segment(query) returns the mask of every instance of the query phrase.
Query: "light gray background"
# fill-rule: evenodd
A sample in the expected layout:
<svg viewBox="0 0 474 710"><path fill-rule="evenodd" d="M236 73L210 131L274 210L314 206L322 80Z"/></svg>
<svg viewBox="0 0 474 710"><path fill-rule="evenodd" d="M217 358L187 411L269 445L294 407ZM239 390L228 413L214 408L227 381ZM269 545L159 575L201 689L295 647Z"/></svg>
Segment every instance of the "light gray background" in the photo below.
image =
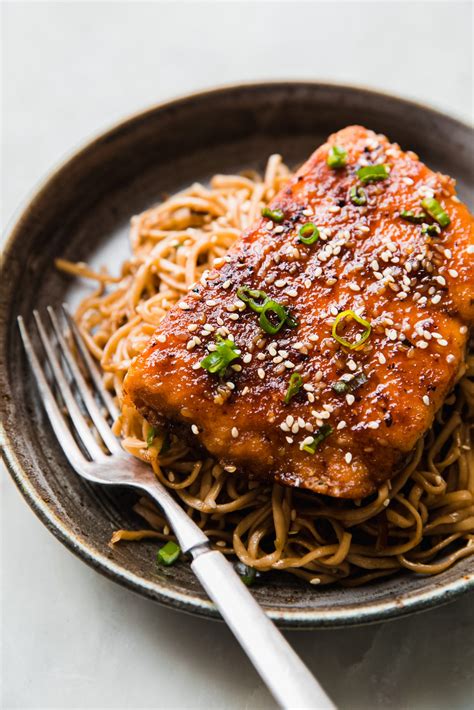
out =
<svg viewBox="0 0 474 710"><path fill-rule="evenodd" d="M468 121L472 115L472 6L467 2L287 2L56 3L3 3L3 20L3 222L10 217L38 179L70 149L123 116L157 101L214 84L268 78L331 79L379 88L428 102ZM274 705L229 633L222 625L181 615L144 600L100 577L64 549L32 514L6 475L0 477L2 517L2 708L266 708ZM471 597L437 610L389 624L339 631L289 633L289 638L341 708L472 708L474 684L474 611Z"/></svg>

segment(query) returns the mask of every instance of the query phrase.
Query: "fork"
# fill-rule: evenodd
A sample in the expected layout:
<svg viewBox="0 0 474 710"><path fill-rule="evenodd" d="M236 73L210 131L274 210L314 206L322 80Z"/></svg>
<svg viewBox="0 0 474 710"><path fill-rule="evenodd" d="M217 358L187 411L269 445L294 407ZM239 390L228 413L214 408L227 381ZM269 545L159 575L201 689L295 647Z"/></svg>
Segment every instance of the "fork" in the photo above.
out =
<svg viewBox="0 0 474 710"><path fill-rule="evenodd" d="M191 568L214 603L279 705L284 708L312 708L323 709L335 707L319 684L260 606L222 553L212 549L210 541L159 481L148 465L125 452L109 426L109 419L115 420L119 413L110 394L103 385L101 376L67 307L63 305L63 312L67 328L61 326L61 319L50 306L47 311L54 339L49 334L38 312L32 313L55 387L63 400L60 406L34 347L23 318L18 316L18 324L25 351L51 425L68 461L77 474L91 482L99 484L128 486L145 492L158 504L174 532L183 553L189 553L192 559ZM71 336L90 378L91 390L70 347ZM85 410L103 444L100 444L84 414ZM74 436L62 411L64 407L75 432ZM98 397L102 402L102 409L98 403Z"/></svg>

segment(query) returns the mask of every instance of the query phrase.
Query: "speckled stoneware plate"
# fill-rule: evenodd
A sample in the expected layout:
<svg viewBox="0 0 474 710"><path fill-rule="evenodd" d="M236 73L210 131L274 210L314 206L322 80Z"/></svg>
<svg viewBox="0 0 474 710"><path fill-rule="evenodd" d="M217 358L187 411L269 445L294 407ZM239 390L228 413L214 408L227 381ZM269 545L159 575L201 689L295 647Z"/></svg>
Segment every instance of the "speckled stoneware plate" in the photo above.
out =
<svg viewBox="0 0 474 710"><path fill-rule="evenodd" d="M145 596L176 608L208 617L218 616L185 562L165 570L155 564L156 543L118 544L113 551L107 543L116 528L141 526L131 510L134 495L119 489L111 492L85 483L72 472L49 426L25 362L16 327L16 315L21 314L30 323L32 309L78 299L80 288L54 269L54 257L105 263L113 269L127 253L128 218L158 201L164 192L170 193L194 181L204 181L212 174L261 165L271 152L280 152L291 166L300 162L330 133L352 123L363 124L416 151L428 164L457 178L461 198L469 203L473 184L472 131L464 124L423 106L397 98L357 88L314 83L283 82L230 87L201 93L160 105L124 121L79 150L48 177L24 209L11 230L6 249L1 285L0 334L0 384L3 425L2 446L7 467L31 507L54 535L83 560L112 579ZM360 589L315 589L290 577L272 576L251 591L280 626L309 628L349 625L384 620L444 603L474 588L474 556L435 577L402 574Z"/></svg>

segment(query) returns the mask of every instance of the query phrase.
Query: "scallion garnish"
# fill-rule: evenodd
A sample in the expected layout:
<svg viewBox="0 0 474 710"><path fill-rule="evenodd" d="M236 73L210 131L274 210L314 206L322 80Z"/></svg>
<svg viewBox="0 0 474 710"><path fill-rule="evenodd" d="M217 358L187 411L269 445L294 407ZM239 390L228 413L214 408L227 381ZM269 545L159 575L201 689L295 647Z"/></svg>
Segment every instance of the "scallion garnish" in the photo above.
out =
<svg viewBox="0 0 474 710"><path fill-rule="evenodd" d="M236 295L242 301L250 306L250 308L256 312L260 313L268 297L264 291L259 290L255 290L248 287L240 287L237 291ZM259 301L255 300L259 298Z"/></svg>
<svg viewBox="0 0 474 710"><path fill-rule="evenodd" d="M148 431L146 438L147 448L150 448L156 435L156 431L152 426Z"/></svg>
<svg viewBox="0 0 474 710"><path fill-rule="evenodd" d="M417 214L412 211L403 210L400 214L400 218L415 224L423 223L427 219L427 214L423 212L420 212Z"/></svg>
<svg viewBox="0 0 474 710"><path fill-rule="evenodd" d="M200 365L203 369L206 369L209 373L223 375L228 366L231 362L239 357L239 353L236 352L236 346L233 341L217 336L216 341L216 349L208 354L201 362Z"/></svg>
<svg viewBox="0 0 474 710"><path fill-rule="evenodd" d="M247 586L252 586L257 578L257 573L256 569L245 564L239 561L234 566L234 567L242 582Z"/></svg>
<svg viewBox="0 0 474 710"><path fill-rule="evenodd" d="M267 333L273 335L280 331L285 324L292 328L296 327L298 324L296 320L291 316L287 308L272 299L268 299L264 304L259 317L259 323L261 328ZM273 319L271 321L269 316Z"/></svg>
<svg viewBox="0 0 474 710"><path fill-rule="evenodd" d="M310 454L314 454L320 444L333 432L333 428L329 424L325 424L319 428L315 434L311 443L303 445L302 449Z"/></svg>
<svg viewBox="0 0 474 710"><path fill-rule="evenodd" d="M361 206L367 204L367 196L366 192L362 187L358 186L353 186L349 192L349 196L352 203L357 206Z"/></svg>
<svg viewBox="0 0 474 710"><path fill-rule="evenodd" d="M303 385L303 381L301 375L295 372L290 376L289 385L284 398L284 401L287 405L293 397L299 392Z"/></svg>
<svg viewBox="0 0 474 710"><path fill-rule="evenodd" d="M339 380L331 384L331 388L338 394L344 394L350 392L352 392L356 390L368 381L368 379L364 372L361 371L353 376L351 380Z"/></svg>
<svg viewBox="0 0 474 710"><path fill-rule="evenodd" d="M300 227L298 234L298 240L302 243L306 245L311 245L315 243L319 238L319 230L315 224L311 222L308 222Z"/></svg>
<svg viewBox="0 0 474 710"><path fill-rule="evenodd" d="M347 163L347 151L343 148L336 145L331 147L328 153L327 160L327 165L331 168L337 169L344 167Z"/></svg>
<svg viewBox="0 0 474 710"><path fill-rule="evenodd" d="M441 228L438 224L434 223L430 224L426 223L424 223L421 230L422 234L427 234L430 236L439 236L441 233Z"/></svg>
<svg viewBox="0 0 474 710"><path fill-rule="evenodd" d="M278 209L272 210L268 207L264 207L261 211L262 216L271 219L273 222L280 223L284 220L284 214L282 210Z"/></svg>
<svg viewBox="0 0 474 710"><path fill-rule="evenodd" d="M369 338L371 331L371 324L357 314L351 309L349 309L338 314L334 321L332 328L332 335L338 343L352 350L358 348ZM337 330L339 323L348 318L350 318L365 327L363 333L352 343L337 333Z"/></svg>
<svg viewBox="0 0 474 710"><path fill-rule="evenodd" d="M387 179L389 176L389 172L388 167L384 164L379 164L377 165L370 165L361 167L357 171L357 175L363 184Z"/></svg>
<svg viewBox="0 0 474 710"><path fill-rule="evenodd" d="M442 207L436 199L427 197L422 200L421 203L422 206L431 217L442 227L447 227L450 223L450 218L446 211Z"/></svg>
<svg viewBox="0 0 474 710"><path fill-rule="evenodd" d="M179 556L181 552L180 547L176 543L172 541L168 541L162 548L160 548L157 554L157 562L166 566L169 566L175 563Z"/></svg>

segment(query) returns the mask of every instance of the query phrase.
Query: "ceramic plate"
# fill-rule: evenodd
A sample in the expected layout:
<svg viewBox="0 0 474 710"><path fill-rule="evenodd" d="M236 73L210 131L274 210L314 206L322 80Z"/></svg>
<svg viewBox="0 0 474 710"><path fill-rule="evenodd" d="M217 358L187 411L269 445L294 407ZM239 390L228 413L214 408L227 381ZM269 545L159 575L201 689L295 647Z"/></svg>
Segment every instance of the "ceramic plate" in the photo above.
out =
<svg viewBox="0 0 474 710"><path fill-rule="evenodd" d="M204 181L215 172L233 172L250 167L262 167L268 154L279 151L290 166L300 163L329 134L349 124L360 123L415 151L430 165L457 178L460 197L472 205L473 174L472 133L467 126L429 108L394 97L357 88L314 83L283 82L236 86L200 93L151 108L122 122L78 151L48 177L25 208L10 233L6 249L2 279L0 315L0 387L3 424L2 447L7 466L30 506L58 539L99 572L145 596L175 608L210 617L218 616L185 562L168 569L155 565L156 543L120 544L112 550L108 544L114 529L142 526L132 511L134 493L107 490L85 483L72 472L49 426L25 362L16 327L16 315L21 314L30 323L32 309L76 301L80 295L77 285L54 269L54 257L118 265L127 253L128 218L193 181ZM474 588L474 557L469 557L435 578L404 573L359 589L314 589L289 576L267 575L264 583L251 589L260 603L281 626L310 628L348 625L383 620L444 603Z"/></svg>

